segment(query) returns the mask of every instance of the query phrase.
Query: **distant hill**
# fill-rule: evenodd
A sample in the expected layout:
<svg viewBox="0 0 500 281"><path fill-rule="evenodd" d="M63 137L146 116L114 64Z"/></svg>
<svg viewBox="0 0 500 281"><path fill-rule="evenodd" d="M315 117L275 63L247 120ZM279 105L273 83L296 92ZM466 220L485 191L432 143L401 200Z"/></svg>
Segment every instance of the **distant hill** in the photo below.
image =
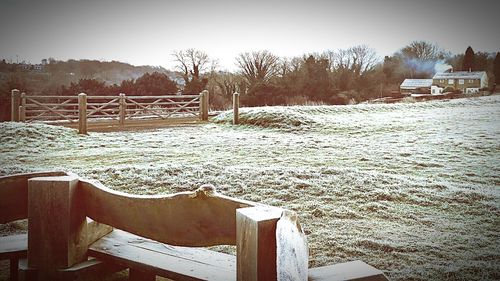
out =
<svg viewBox="0 0 500 281"><path fill-rule="evenodd" d="M135 66L126 63L115 61L80 60L59 61L52 59L43 60L41 64L9 63L4 60L0 62L0 91L10 91L10 87L15 85L22 88L28 92L35 94L56 92L62 85L67 86L72 82L77 82L81 79L95 79L104 82L108 85L119 84L124 80L136 79L146 73L150 73L157 72L166 74L172 80L178 83L182 83L182 77L176 73L159 66Z"/></svg>

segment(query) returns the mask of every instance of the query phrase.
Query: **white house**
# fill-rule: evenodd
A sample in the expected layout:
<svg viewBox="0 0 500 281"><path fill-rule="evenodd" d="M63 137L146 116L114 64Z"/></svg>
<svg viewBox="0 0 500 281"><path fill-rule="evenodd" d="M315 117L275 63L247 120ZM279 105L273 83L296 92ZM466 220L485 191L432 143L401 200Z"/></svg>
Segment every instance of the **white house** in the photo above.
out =
<svg viewBox="0 0 500 281"><path fill-rule="evenodd" d="M460 90L464 93L471 93L478 92L480 89L488 87L488 77L486 71L461 71L457 72L452 72L438 73L434 75L433 79L433 85L443 88L451 88Z"/></svg>

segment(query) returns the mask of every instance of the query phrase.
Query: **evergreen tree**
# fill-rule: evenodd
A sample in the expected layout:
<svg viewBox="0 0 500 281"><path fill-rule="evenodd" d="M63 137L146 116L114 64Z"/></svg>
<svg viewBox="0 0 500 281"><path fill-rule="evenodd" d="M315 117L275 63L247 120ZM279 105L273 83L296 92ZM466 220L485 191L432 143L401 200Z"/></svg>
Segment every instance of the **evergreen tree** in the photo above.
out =
<svg viewBox="0 0 500 281"><path fill-rule="evenodd" d="M476 70L475 65L475 55L473 49L469 46L466 50L465 55L463 60L462 69L463 71L467 71L472 70L472 71Z"/></svg>
<svg viewBox="0 0 500 281"><path fill-rule="evenodd" d="M331 85L327 65L328 67L328 59L316 58L311 54L304 62L303 66L302 66L301 93L306 96L313 100L326 100L330 97L331 89Z"/></svg>
<svg viewBox="0 0 500 281"><path fill-rule="evenodd" d="M494 62L493 70L495 78L495 83L498 84L500 83L500 52L497 52Z"/></svg>
<svg viewBox="0 0 500 281"><path fill-rule="evenodd" d="M146 73L142 76L138 78L135 82L133 87L134 95L166 95L173 94L177 92L177 87L176 83L169 78L166 74L155 72L151 73Z"/></svg>

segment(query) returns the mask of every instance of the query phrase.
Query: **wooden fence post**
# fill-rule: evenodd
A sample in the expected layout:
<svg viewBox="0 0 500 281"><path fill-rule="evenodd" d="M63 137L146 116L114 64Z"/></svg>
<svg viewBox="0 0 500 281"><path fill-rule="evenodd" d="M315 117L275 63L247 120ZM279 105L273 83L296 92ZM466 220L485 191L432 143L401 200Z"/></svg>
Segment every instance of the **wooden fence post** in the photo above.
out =
<svg viewBox="0 0 500 281"><path fill-rule="evenodd" d="M239 93L235 92L233 95L233 124L235 125L239 124Z"/></svg>
<svg viewBox="0 0 500 281"><path fill-rule="evenodd" d="M18 122L19 120L19 116L20 96L20 91L16 89L13 89L11 92L11 121Z"/></svg>
<svg viewBox="0 0 500 281"><path fill-rule="evenodd" d="M126 115L126 104L125 95L124 93L120 93L119 96L119 124L120 126L124 126L125 119Z"/></svg>
<svg viewBox="0 0 500 281"><path fill-rule="evenodd" d="M26 121L26 95L23 91L23 93L21 93L21 99L19 109L19 121L24 122Z"/></svg>
<svg viewBox="0 0 500 281"><path fill-rule="evenodd" d="M78 176L71 175L69 176L32 178L28 180L28 218L29 222L28 229L28 271L36 271L37 280L57 280L61 277L59 271L86 260L87 244L87 225L83 201L78 195Z"/></svg>
<svg viewBox="0 0 500 281"><path fill-rule="evenodd" d="M205 91L202 91L203 97L203 109L202 120L204 121L208 121L209 103L209 93L207 90L203 90Z"/></svg>
<svg viewBox="0 0 500 281"><path fill-rule="evenodd" d="M203 120L203 116L204 108L203 110L204 104L204 92L201 92L199 95L199 116L200 120Z"/></svg>
<svg viewBox="0 0 500 281"><path fill-rule="evenodd" d="M79 121L79 134L87 134L87 95L84 93L80 93L78 96L78 101Z"/></svg>
<svg viewBox="0 0 500 281"><path fill-rule="evenodd" d="M236 234L237 256L237 281L254 281L277 280L277 257L276 228L277 222L280 218L283 210L279 208L269 207L251 207L238 209L236 213Z"/></svg>

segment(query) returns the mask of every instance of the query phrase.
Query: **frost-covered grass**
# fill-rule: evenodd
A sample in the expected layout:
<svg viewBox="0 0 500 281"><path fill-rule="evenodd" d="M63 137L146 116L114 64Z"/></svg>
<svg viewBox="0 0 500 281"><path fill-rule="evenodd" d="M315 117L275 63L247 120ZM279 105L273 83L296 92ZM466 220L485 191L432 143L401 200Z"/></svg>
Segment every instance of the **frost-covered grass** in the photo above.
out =
<svg viewBox="0 0 500 281"><path fill-rule="evenodd" d="M175 127L139 132L93 133L81 137L72 129L36 124L23 125L8 123L0 123L0 174L55 169L71 171L88 178L97 179L109 187L132 193L146 194L169 193L194 189L205 183L214 184L224 194L292 209L298 212L309 241L311 267L359 259L385 271L390 278L397 280L461 280L500 279L500 95L480 98L418 103L334 106L242 108L241 113L241 126L230 126L231 112L225 113L214 119L215 123L193 127Z"/></svg>

